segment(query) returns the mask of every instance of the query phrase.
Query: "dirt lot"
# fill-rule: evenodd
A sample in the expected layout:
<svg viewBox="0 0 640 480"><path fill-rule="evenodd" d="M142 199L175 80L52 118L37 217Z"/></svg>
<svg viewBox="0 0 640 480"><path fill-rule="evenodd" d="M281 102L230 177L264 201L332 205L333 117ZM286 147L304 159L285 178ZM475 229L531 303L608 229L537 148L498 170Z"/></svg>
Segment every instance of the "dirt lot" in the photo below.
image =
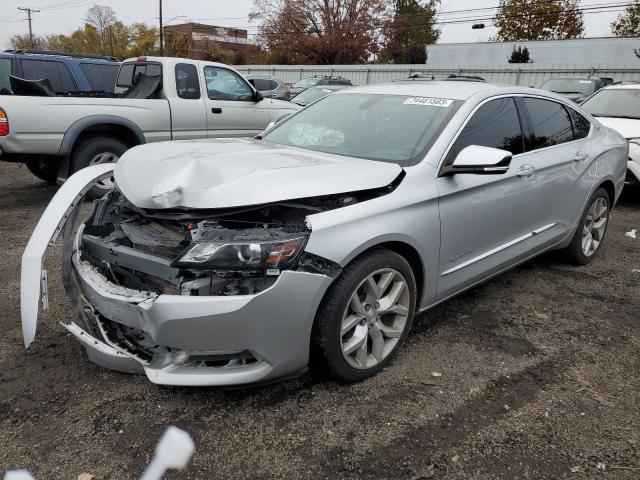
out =
<svg viewBox="0 0 640 480"><path fill-rule="evenodd" d="M142 377L109 372L88 362L81 347L58 325L70 313L57 275L58 250L46 261L50 272L50 311L43 314L35 344L27 351L22 346L18 297L20 257L33 227L55 190L16 165L0 164L0 216L3 292L0 305L0 468L27 467L41 479L76 479L80 473L90 473L98 479L129 479L141 472L164 428L174 424L192 433L198 448L186 474L172 474L170 478L209 479L296 478L517 479L597 478L640 479L640 241L624 237L624 232L640 226L640 191L627 191L613 214L604 248L593 263L581 269L556 262L551 254L529 263L416 318L412 334L395 363L375 378L356 385L342 385L310 375L269 387L233 391L157 387Z"/></svg>

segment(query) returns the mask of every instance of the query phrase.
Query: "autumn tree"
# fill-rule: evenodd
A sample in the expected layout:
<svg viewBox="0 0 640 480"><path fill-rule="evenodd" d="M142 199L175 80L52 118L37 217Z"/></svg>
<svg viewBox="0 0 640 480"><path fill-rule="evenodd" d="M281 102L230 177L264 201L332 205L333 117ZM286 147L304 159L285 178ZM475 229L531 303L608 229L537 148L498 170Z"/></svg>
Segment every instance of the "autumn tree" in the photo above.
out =
<svg viewBox="0 0 640 480"><path fill-rule="evenodd" d="M613 34L618 37L636 37L640 35L640 1L636 0L632 5L627 6L625 12L617 18L618 19L611 24Z"/></svg>
<svg viewBox="0 0 640 480"><path fill-rule="evenodd" d="M378 52L378 42L382 24L381 20L385 12L387 2L383 0L343 0L339 1L313 0L254 0L254 6L250 14L250 20L262 20L259 38L261 42L274 58L278 58L283 63L342 64L365 63L372 54Z"/></svg>
<svg viewBox="0 0 640 480"><path fill-rule="evenodd" d="M497 41L512 42L534 40L569 39L582 37L584 30L583 15L578 6L578 0L559 0L555 1L543 0L500 0L498 10L493 22L498 29L498 33L492 40Z"/></svg>
<svg viewBox="0 0 640 480"><path fill-rule="evenodd" d="M440 0L427 0L423 3L417 0L394 0L393 17L384 25L384 46L379 58L384 62L392 62L397 64L414 63L426 63L427 57L426 45L436 43L441 32L436 28L436 15Z"/></svg>

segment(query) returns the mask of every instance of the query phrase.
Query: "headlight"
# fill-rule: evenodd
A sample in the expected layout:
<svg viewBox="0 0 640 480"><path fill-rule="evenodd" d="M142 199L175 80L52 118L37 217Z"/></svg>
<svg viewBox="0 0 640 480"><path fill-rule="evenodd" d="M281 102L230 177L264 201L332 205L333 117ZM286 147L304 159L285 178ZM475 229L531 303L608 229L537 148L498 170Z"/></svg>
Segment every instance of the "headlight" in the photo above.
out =
<svg viewBox="0 0 640 480"><path fill-rule="evenodd" d="M292 265L298 258L302 252L307 239L306 234L292 238L269 241L215 242L203 241L192 243L174 263L174 267L209 268L234 269L240 268L269 269L280 269Z"/></svg>

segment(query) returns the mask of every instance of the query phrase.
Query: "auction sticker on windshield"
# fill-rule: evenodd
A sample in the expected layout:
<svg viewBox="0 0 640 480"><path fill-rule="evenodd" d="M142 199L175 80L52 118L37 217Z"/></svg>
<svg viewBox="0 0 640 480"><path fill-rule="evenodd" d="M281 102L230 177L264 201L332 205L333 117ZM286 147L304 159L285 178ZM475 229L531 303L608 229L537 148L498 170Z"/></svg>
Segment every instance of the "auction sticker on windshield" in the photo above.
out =
<svg viewBox="0 0 640 480"><path fill-rule="evenodd" d="M403 103L410 105L416 105L433 106L447 108L454 102L450 99L441 98L425 97L411 97L406 99Z"/></svg>

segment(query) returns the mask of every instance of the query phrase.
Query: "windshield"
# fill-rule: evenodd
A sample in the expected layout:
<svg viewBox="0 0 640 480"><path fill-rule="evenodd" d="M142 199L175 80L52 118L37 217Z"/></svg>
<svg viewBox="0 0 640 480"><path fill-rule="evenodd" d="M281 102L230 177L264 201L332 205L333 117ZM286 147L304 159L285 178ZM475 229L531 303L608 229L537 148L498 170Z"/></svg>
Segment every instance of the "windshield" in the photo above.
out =
<svg viewBox="0 0 640 480"><path fill-rule="evenodd" d="M587 96L591 94L595 91L596 82L592 80L580 79L550 79L541 86L541 89L554 92L567 94L572 93L578 93Z"/></svg>
<svg viewBox="0 0 640 480"><path fill-rule="evenodd" d="M315 85L319 82L319 79L308 79L310 78L301 80L293 85L294 88L307 88L311 87Z"/></svg>
<svg viewBox="0 0 640 480"><path fill-rule="evenodd" d="M601 116L622 117L640 119L640 89L616 89L609 89L601 90L581 105L582 108L594 116Z"/></svg>
<svg viewBox="0 0 640 480"><path fill-rule="evenodd" d="M314 87L305 90L293 99L294 102L303 105L307 105L333 92L333 90L325 88L319 87Z"/></svg>
<svg viewBox="0 0 640 480"><path fill-rule="evenodd" d="M265 135L265 141L322 152L401 164L407 166L417 164L462 102L449 99L390 95L350 94L345 93L328 96L291 117Z"/></svg>

